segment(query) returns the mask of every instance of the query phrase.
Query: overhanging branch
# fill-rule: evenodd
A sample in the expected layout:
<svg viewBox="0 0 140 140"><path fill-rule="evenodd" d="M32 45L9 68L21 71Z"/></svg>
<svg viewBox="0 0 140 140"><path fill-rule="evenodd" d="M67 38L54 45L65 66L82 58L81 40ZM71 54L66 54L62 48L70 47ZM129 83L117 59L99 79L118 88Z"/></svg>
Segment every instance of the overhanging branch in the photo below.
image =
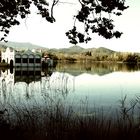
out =
<svg viewBox="0 0 140 140"><path fill-rule="evenodd" d="M54 6L60 1L58 0L53 0L53 2L51 8L51 17L53 20L54 22L55 20L55 19L53 15Z"/></svg>

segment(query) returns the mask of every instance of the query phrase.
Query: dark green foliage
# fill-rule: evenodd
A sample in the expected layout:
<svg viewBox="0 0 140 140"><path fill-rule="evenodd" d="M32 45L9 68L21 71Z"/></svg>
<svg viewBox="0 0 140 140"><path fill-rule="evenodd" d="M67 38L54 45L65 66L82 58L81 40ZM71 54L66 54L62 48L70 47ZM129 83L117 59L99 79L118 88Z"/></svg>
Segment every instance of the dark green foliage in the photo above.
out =
<svg viewBox="0 0 140 140"><path fill-rule="evenodd" d="M66 33L70 41L70 43L74 44L86 42L86 43L91 40L90 36L90 32L95 33L106 38L107 39L109 39L113 37L119 38L120 37L122 33L118 31L114 31L113 19L112 21L111 16L113 13L117 16L119 16L123 14L121 12L128 8L125 4L125 0L76 0L81 4L81 8L78 13L79 14L75 15L74 27ZM51 23L55 22L55 18L53 16L53 9L55 5L60 1L58 0L52 0L52 4L51 6L45 1L47 0L1 0L0 3L0 30L3 34L2 38L1 36L1 41L6 41L5 39L9 33L11 27L20 24L19 18L24 19L32 12L30 8L32 4L36 6L38 10L38 14L39 14L49 22ZM76 25L76 21L82 22L84 25L84 33L80 33L77 29L75 23ZM108 13L108 14L107 18L104 13Z"/></svg>
<svg viewBox="0 0 140 140"><path fill-rule="evenodd" d="M20 24L18 16L19 17L20 15L21 19L22 19L26 18L31 12L31 8L30 10L31 4L34 4L37 8L39 12L39 13L43 18L47 18L45 19L50 22L54 22L53 18L50 15L47 8L48 4L45 0L1 0L0 3L0 31L3 32L3 36L5 36L1 38L1 42L3 40L5 40L5 38L9 33L11 27Z"/></svg>
<svg viewBox="0 0 140 140"><path fill-rule="evenodd" d="M79 0L80 4L81 4L81 8L77 15L75 16L75 20L83 23L84 24L85 32L84 34L77 32L74 24L75 31L73 34L72 30L74 29L68 31L66 34L70 40L71 43L76 44L78 43L76 42L86 42L86 43L92 39L88 36L90 36L90 32L95 33L96 33L101 36L102 36L107 39L110 39L114 37L119 38L123 32L115 31L114 30L113 20L111 19L111 15L114 14L117 16L123 15L122 14L121 12L128 8L128 6L125 6L125 0ZM105 13L108 13L108 15L106 18ZM80 37L79 35L80 33Z"/></svg>
<svg viewBox="0 0 140 140"><path fill-rule="evenodd" d="M139 60L139 56L135 54L131 54L127 55L127 56L123 62L132 63L137 63Z"/></svg>

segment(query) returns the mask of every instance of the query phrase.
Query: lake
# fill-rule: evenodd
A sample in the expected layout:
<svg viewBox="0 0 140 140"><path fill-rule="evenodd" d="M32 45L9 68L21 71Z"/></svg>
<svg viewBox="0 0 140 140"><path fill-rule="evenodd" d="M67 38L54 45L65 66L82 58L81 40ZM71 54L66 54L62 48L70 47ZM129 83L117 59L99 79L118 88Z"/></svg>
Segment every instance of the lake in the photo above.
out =
<svg viewBox="0 0 140 140"><path fill-rule="evenodd" d="M127 96L127 103L136 98L140 96L140 66L131 64L103 63L68 63L62 64L64 63L58 63L55 68L50 68L42 70L41 68L27 68L5 69L1 69L0 74L0 104L5 107L9 105L28 106L36 104L41 104L42 106L47 103L48 104L52 104L57 103L61 101L66 106L72 106L76 109L83 107L87 107L91 110L96 107L97 108L103 107L105 109L107 108L112 109L117 108L120 104L120 100Z"/></svg>

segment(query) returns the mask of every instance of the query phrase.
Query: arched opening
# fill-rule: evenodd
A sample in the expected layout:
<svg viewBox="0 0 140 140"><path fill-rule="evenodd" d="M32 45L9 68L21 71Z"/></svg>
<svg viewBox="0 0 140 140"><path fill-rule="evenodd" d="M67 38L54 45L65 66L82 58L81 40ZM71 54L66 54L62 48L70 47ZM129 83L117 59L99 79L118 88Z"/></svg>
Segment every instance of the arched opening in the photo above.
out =
<svg viewBox="0 0 140 140"><path fill-rule="evenodd" d="M41 65L41 56L40 55L36 55L35 58L35 63L40 63Z"/></svg>
<svg viewBox="0 0 140 140"><path fill-rule="evenodd" d="M13 69L14 68L10 67L10 74L13 74Z"/></svg>
<svg viewBox="0 0 140 140"><path fill-rule="evenodd" d="M34 55L30 55L28 56L29 62L28 60L29 64L34 64L35 63L34 60Z"/></svg>
<svg viewBox="0 0 140 140"><path fill-rule="evenodd" d="M23 54L22 57L22 63L27 64L28 62L28 55L27 54Z"/></svg>
<svg viewBox="0 0 140 140"><path fill-rule="evenodd" d="M13 67L13 60L10 60L10 67Z"/></svg>
<svg viewBox="0 0 140 140"><path fill-rule="evenodd" d="M15 63L21 63L21 55L20 54L16 54L15 57Z"/></svg>
<svg viewBox="0 0 140 140"><path fill-rule="evenodd" d="M5 63L5 60L3 58L2 63Z"/></svg>

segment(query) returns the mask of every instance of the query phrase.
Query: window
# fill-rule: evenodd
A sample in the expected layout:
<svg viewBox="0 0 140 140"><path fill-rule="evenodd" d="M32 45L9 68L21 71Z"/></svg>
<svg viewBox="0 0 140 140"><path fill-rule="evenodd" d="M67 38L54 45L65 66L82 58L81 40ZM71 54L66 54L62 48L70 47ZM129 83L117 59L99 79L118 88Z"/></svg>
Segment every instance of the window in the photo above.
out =
<svg viewBox="0 0 140 140"><path fill-rule="evenodd" d="M23 58L23 63L28 63L28 59L27 58Z"/></svg>
<svg viewBox="0 0 140 140"><path fill-rule="evenodd" d="M29 63L34 63L34 59L33 58L29 58Z"/></svg>
<svg viewBox="0 0 140 140"><path fill-rule="evenodd" d="M22 71L22 75L28 75L28 71Z"/></svg>
<svg viewBox="0 0 140 140"><path fill-rule="evenodd" d="M36 63L41 63L41 59L40 58L36 58Z"/></svg>
<svg viewBox="0 0 140 140"><path fill-rule="evenodd" d="M35 75L41 75L41 71L35 71Z"/></svg>
<svg viewBox="0 0 140 140"><path fill-rule="evenodd" d="M34 75L34 71L28 71L29 75Z"/></svg>
<svg viewBox="0 0 140 140"><path fill-rule="evenodd" d="M15 63L21 63L21 58L16 58L15 61Z"/></svg>
<svg viewBox="0 0 140 140"><path fill-rule="evenodd" d="M15 71L15 76L20 76L21 75L21 71Z"/></svg>

